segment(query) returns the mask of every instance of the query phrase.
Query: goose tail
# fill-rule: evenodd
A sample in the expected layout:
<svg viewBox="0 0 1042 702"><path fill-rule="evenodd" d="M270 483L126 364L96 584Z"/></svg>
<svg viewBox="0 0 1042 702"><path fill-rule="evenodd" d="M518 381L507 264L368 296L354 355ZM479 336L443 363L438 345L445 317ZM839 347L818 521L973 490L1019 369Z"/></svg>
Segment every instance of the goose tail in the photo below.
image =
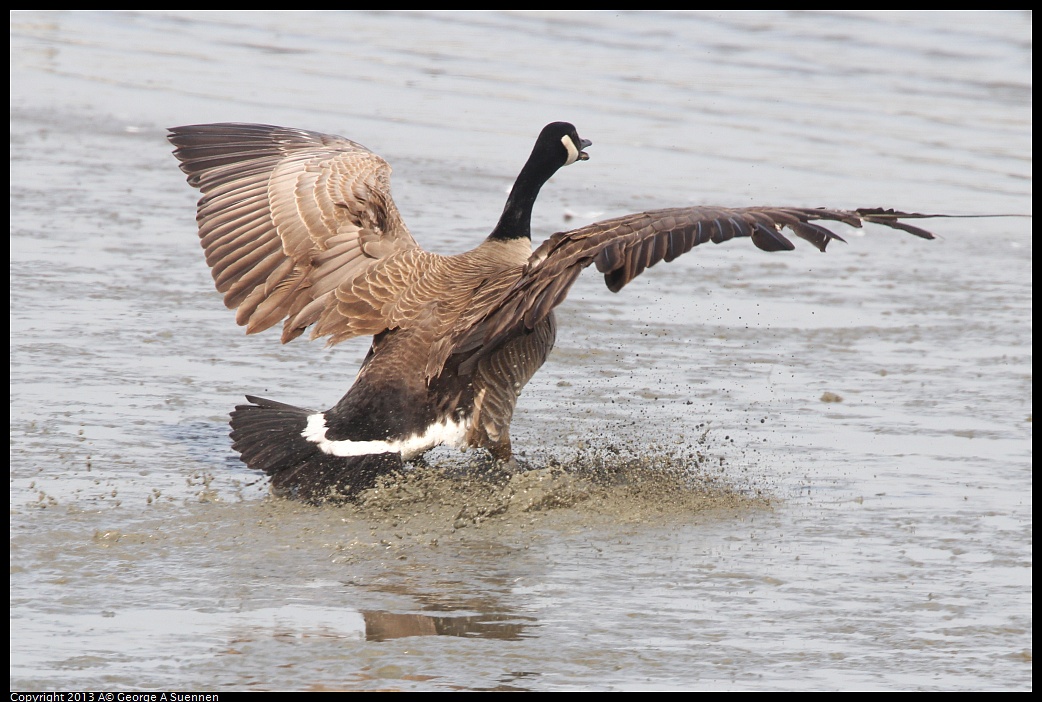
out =
<svg viewBox="0 0 1042 702"><path fill-rule="evenodd" d="M310 418L318 412L270 400L247 395L248 404L238 405L230 416L232 446L240 455L240 459L252 469L260 470L272 477L271 490L276 496L316 503L350 500L360 492L375 485L378 477L402 468L403 462L399 453L382 453L357 456L339 456L327 454L315 443L304 437Z"/></svg>

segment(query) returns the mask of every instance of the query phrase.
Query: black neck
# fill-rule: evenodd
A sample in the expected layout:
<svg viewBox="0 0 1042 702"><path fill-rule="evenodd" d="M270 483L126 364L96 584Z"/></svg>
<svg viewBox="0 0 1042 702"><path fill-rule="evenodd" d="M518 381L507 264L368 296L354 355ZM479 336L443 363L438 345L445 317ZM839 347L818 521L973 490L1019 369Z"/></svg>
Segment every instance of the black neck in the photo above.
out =
<svg viewBox="0 0 1042 702"><path fill-rule="evenodd" d="M531 217L535 202L542 186L559 168L561 164L553 163L550 159L537 157L538 148L530 157L513 185L498 223L489 236L488 239L505 240L524 238L531 239Z"/></svg>

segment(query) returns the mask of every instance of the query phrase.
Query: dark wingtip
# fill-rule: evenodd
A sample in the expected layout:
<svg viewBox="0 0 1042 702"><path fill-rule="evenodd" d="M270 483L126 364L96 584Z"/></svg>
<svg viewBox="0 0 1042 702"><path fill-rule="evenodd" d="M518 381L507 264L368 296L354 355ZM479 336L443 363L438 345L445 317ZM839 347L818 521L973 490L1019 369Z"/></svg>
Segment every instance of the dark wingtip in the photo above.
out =
<svg viewBox="0 0 1042 702"><path fill-rule="evenodd" d="M899 220L909 219L950 218L952 215L918 213L914 212L910 213L888 208L860 208L854 211L865 221L910 233L921 238L931 240L937 238L932 233L924 229L906 223Z"/></svg>

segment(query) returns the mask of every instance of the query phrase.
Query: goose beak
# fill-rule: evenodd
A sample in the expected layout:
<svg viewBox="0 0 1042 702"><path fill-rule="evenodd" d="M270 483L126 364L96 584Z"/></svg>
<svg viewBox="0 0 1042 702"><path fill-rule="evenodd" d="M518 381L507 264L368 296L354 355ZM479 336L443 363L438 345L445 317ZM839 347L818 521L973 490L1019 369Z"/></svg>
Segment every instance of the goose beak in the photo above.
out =
<svg viewBox="0 0 1042 702"><path fill-rule="evenodd" d="M586 149L592 145L592 141L585 139L580 138L580 149L578 159L584 161L589 159L589 155L582 150Z"/></svg>

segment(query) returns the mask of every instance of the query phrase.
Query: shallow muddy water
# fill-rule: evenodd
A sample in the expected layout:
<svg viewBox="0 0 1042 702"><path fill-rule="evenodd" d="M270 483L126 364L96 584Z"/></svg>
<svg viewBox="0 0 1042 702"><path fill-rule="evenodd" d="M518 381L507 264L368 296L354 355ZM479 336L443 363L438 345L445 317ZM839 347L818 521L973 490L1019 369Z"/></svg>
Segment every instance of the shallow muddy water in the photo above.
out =
<svg viewBox="0 0 1042 702"><path fill-rule="evenodd" d="M13 13L11 17L10 579L11 689L585 690L654 689L1032 689L1032 243L1030 218L934 220L935 242L873 227L837 230L850 243L769 255L742 241L707 247L651 270L615 296L588 270L559 311L558 347L521 397L511 435L531 471L510 479L469 468L476 455L437 450L414 473L373 492L360 504L316 508L269 499L264 481L243 467L229 447L226 413L248 393L315 408L332 405L351 383L368 342L278 344L277 333L245 337L214 289L195 235L194 201L165 140L166 126L213 121L264 122L342 134L382 154L394 166L395 199L418 242L439 253L465 251L488 233L541 125L565 118L593 143L589 161L561 171L544 189L534 215L536 237L626 212L685 204L874 207L949 213L1032 213L1032 34L1030 13Z"/></svg>

